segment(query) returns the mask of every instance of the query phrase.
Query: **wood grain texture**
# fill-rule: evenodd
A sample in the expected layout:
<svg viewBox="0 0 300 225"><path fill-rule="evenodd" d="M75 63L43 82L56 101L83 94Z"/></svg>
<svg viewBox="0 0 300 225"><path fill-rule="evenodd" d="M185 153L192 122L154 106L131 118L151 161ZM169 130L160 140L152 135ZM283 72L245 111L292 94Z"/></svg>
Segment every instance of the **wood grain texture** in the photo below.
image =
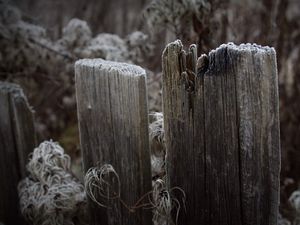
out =
<svg viewBox="0 0 300 225"><path fill-rule="evenodd" d="M80 133L80 138L84 167L85 171L99 163L100 165L107 164L111 164L119 175L121 183L121 198L129 205L134 205L142 195L151 190L151 176L149 147L148 126L147 96L145 71L139 67L123 63L110 62L99 59L84 59L76 62L75 68L76 80L76 92ZM118 202L114 202L112 209L97 207L90 202L92 219L91 224L96 225L104 224L115 225L143 225L152 224L152 215L151 210L138 210L134 213L129 213L127 209Z"/></svg>
<svg viewBox="0 0 300 225"><path fill-rule="evenodd" d="M237 50L235 46L232 51L239 51L239 65L236 71L237 101L239 114L239 134L240 150L241 180L243 219L243 224L247 225L258 224L266 224L270 225L277 224L279 197L280 148L279 127L279 111L276 54L273 48L250 45L241 45Z"/></svg>
<svg viewBox="0 0 300 225"><path fill-rule="evenodd" d="M22 90L18 85L4 82L0 82L0 200L0 221L8 225L25 224L21 217L19 210L19 204L17 188L18 183L25 175L25 167L28 158L28 154L33 150L36 145L36 138L34 124L33 112L27 101L26 96L24 95Z"/></svg>
<svg viewBox="0 0 300 225"><path fill-rule="evenodd" d="M210 52L208 57L202 56L198 64L202 66L195 70L194 63L188 63L196 56L191 56L192 52L191 48L184 53L181 41L175 41L167 46L163 54L163 105L164 121L167 156L167 178L169 189L176 186L183 189L186 194L186 210L181 210L177 224L234 225L272 225L277 224L279 185L280 159L278 104L278 93L276 55L274 49L255 45L243 45L237 46L233 44L222 45L217 49ZM195 71L194 84L194 89L191 93L186 87L184 70L189 71ZM186 69L182 64L186 61ZM185 55L186 60L181 60Z"/></svg>

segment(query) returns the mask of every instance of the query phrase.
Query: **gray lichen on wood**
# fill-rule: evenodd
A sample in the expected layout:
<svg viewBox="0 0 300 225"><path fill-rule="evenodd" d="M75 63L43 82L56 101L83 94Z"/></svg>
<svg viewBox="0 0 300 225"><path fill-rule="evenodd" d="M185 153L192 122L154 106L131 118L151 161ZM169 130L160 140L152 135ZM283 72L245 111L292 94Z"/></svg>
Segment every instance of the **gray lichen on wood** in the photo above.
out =
<svg viewBox="0 0 300 225"><path fill-rule="evenodd" d="M19 205L17 186L20 179L25 177L25 165L26 165L29 153L33 150L36 144L36 140L34 124L33 111L29 105L27 99L19 85L5 82L0 82L0 160L0 209L0 220L6 224L25 224L22 220L18 209Z"/></svg>
<svg viewBox="0 0 300 225"><path fill-rule="evenodd" d="M119 63L107 61L99 59L85 59L76 62L75 66L76 86L76 92L80 133L80 139L83 158L84 170L86 171L91 167L98 165L111 164L120 178L121 190L121 198L129 205L134 205L143 195L151 190L151 177L149 143L148 130L148 118L146 80L146 76L145 72L142 68L124 63ZM98 207L94 204L90 204L91 224L130 225L151 224L151 210L138 209L133 213L129 211L117 201L113 201L106 204L112 209Z"/></svg>
<svg viewBox="0 0 300 225"><path fill-rule="evenodd" d="M190 50L184 51L180 41L175 41L167 46L163 54L163 105L165 136L167 155L167 179L169 187L178 186L185 191L187 199L185 205L187 211L181 210L178 224L244 224L248 225L267 224L272 225L277 223L279 186L280 156L277 69L275 49L249 44L235 45L231 43L224 45L210 52L208 56L202 55L197 61L197 66L194 66L195 51ZM187 70L195 71L193 92L187 90L182 65L186 63Z"/></svg>

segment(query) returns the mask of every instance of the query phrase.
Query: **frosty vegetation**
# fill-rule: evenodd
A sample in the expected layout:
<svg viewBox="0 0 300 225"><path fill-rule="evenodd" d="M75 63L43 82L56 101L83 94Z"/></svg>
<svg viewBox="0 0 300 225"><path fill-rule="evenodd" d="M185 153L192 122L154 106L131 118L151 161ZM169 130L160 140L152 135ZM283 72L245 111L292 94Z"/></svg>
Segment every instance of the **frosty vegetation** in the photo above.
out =
<svg viewBox="0 0 300 225"><path fill-rule="evenodd" d="M167 27L178 36L184 27L182 26L187 24L191 25L193 20L194 15L198 20L202 20L205 15L208 15L211 6L208 0L153 0L147 7L145 11L144 15L147 19L146 21L151 29L156 30Z"/></svg>
<svg viewBox="0 0 300 225"><path fill-rule="evenodd" d="M86 197L83 186L76 177L75 178L70 169L70 157L64 153L64 151L57 143L50 141L45 141L35 148L27 166L28 177L21 181L18 186L21 212L24 217L30 224L37 225L67 225L84 224L85 218Z"/></svg>
<svg viewBox="0 0 300 225"><path fill-rule="evenodd" d="M54 40L49 37L47 30L24 19L21 12L17 8L0 1L0 64L1 76L7 81L19 83L25 89L25 93L40 93L28 96L31 104L39 108L36 118L37 122L37 131L42 138L51 137L53 132L58 133L64 128L64 132L73 132L74 126L67 123L70 119L76 120L76 113L73 112L76 105L74 90L74 70L73 65L76 60L82 58L100 58L113 61L132 63L140 63L144 61L146 55L150 57L153 51L153 47L149 39L148 35L140 31L135 31L122 38L115 34L103 33L94 35L86 22L78 19L71 19L67 25L62 29L61 37ZM149 105L151 110L156 110L160 108L160 82L152 71L148 71L149 90L154 90L149 92Z"/></svg>
<svg viewBox="0 0 300 225"><path fill-rule="evenodd" d="M20 182L18 188L19 192L21 213L30 224L55 225L63 224L70 225L79 225L86 224L86 195L101 207L110 208L107 204L110 200L120 200L121 204L130 211L141 207L145 207L153 211L153 221L155 225L164 225L171 221L171 211L174 210L178 213L180 209L180 205L184 203L185 194L180 188L174 187L168 192L165 183L165 151L164 140L163 117L162 113L153 113L151 116L153 120L149 127L150 133L151 157L151 161L153 181L153 189L141 197L149 202L141 206L137 203L135 206L130 206L120 199L121 184L119 180L118 174L111 165L99 165L99 167L90 168L85 176L84 186L73 174L70 169L70 157L67 155L59 144L51 141L46 141L42 143L34 150L26 167L27 168L28 176ZM177 199L173 194L175 190L181 193L181 199ZM111 176L115 177L116 184L110 184L108 180ZM109 193L104 192L108 187L109 184Z"/></svg>
<svg viewBox="0 0 300 225"><path fill-rule="evenodd" d="M70 157L67 155L59 144L51 141L45 141L34 150L26 167L27 168L28 176L20 182L18 188L19 192L21 213L30 224L39 225L52 225L67 224L65 225L85 224L87 218L85 218L86 202L86 192L100 207L109 207L99 201L99 196L108 200L120 198L120 181L116 186L115 193L111 189L112 196L107 196L106 193L98 192L107 189L102 185L107 185L107 181L101 180L105 175L114 174L117 178L118 175L111 165L99 168L91 168L87 173L85 177L85 186L72 174L70 169L71 163ZM154 113L154 122L150 124L151 153L152 167L153 176L156 177L154 183L153 202L148 203L154 208L154 221L158 224L162 225L161 221L165 221L168 214L164 211L171 207L170 198L166 191L164 183L161 179L164 175L164 158L165 150L163 144L163 118L161 113ZM159 193L165 193L163 196Z"/></svg>
<svg viewBox="0 0 300 225"><path fill-rule="evenodd" d="M57 225L61 224L72 225L80 225L87 224L86 211L86 193L96 203L101 207L109 208L110 206L105 204L111 200L119 200L129 211L139 208L139 205L129 206L120 199L121 184L118 177L118 174L111 165L104 165L100 167L91 168L86 174L84 186L72 173L70 169L70 158L59 145L60 144L50 141L45 141L34 150L27 167L28 176L20 182L18 187L20 200L20 208L23 215L30 224L39 225ZM153 178L153 190L143 196L144 199L149 199L148 208L153 210L153 221L155 225L164 225L171 221L175 222L176 218L171 218L171 211L174 209L177 215L184 206L185 193L178 187L174 187L167 191L165 181L164 170L165 151L164 142L163 116L160 112L153 115L155 119L150 125L151 162ZM280 215L279 220L279 225L299 225L300 221L300 190L292 193L289 199L290 203L294 210L294 218L291 223ZM118 183L111 185L106 179L111 175L117 178ZM110 190L108 194L102 191L107 190L107 185L115 190ZM180 192L181 199L174 196L174 192ZM101 202L104 198L105 202ZM149 198L150 194L153 197Z"/></svg>
<svg viewBox="0 0 300 225"><path fill-rule="evenodd" d="M87 172L85 176L84 181L85 190L87 194L93 202L95 202L98 206L106 208L110 208L110 205L107 205L109 201L114 200L119 200L121 197L121 185L118 173L115 170L112 165L108 164L100 165L90 168ZM113 179L116 181L112 184ZM103 198L105 200L102 202Z"/></svg>
<svg viewBox="0 0 300 225"><path fill-rule="evenodd" d="M1 67L7 66L11 66L13 70L24 68L24 64L30 65L33 70L37 70L40 65L46 66L50 66L45 68L50 74L54 64L60 65L64 58L70 64L69 69L73 71L72 64L75 59L84 58L102 58L107 60L132 63L139 62L143 59L143 54L151 52L151 46L147 45L148 36L138 30L130 34L125 39L121 39L118 35L103 33L92 37L92 33L86 22L78 19L72 19L63 30L62 36L59 40L53 41L47 37L45 29L35 25L25 22L21 18L20 13L17 9L5 4L1 4L1 25L0 34L7 41L1 42ZM14 46L9 42L14 41Z"/></svg>
<svg viewBox="0 0 300 225"><path fill-rule="evenodd" d="M152 176L155 177L163 177L163 176L165 172L164 165L165 167L165 156L166 150L164 144L164 139L163 118L163 114L158 112L157 113L153 113L149 116L153 118L153 122L149 125L149 132L151 155L151 160Z"/></svg>
<svg viewBox="0 0 300 225"><path fill-rule="evenodd" d="M299 181L299 126L300 122L299 97L300 90L299 86L300 28L299 1L295 0L269 1L256 1L243 0L239 1L179 0L152 0L144 11L144 21L150 28L150 33L135 31L121 37L116 34L104 33L94 34L86 21L72 18L62 30L59 38L51 38L48 30L27 19L22 14L17 8L9 5L0 0L0 74L3 79L21 84L29 98L37 110L37 126L40 138L46 137L59 132L68 132L73 129L72 121L66 122L70 118L77 118L71 112L75 111L75 101L73 83L73 64L77 58L93 58L97 57L115 61L141 64L153 51L152 40L148 37L159 31L163 30L163 35L168 36L170 31L177 37L199 45L199 49L204 53L220 44L228 41L243 42L257 42L274 46L278 53L279 82L281 99L280 106L281 114L282 168L282 176L293 180L290 185L283 184L281 189L291 189L282 200L281 207L288 205L293 211L290 216L285 209L279 219L279 225L299 225L300 212ZM67 224L73 224L75 212L74 205L76 201L84 206L85 198L83 191L83 186L71 173L68 158L57 143L47 142L41 144L35 151L28 166L29 176L19 184L22 213L28 221L34 224L54 224L63 220ZM155 178L154 186L161 191L165 189L163 183L165 150L163 144L163 123L162 114L153 114L153 122L150 127L152 173ZM161 90L160 75L157 71L153 72L148 71L149 109L161 111ZM165 196L161 202L164 210L155 214L158 220L165 221L164 215L168 213L170 209L167 203L169 198ZM73 199L71 204L60 199L50 201L49 206L45 207L45 201L63 191L62 199L67 197ZM66 191L69 186L64 186L64 182L71 182L76 190ZM54 212L54 208L64 206L59 215ZM70 132L72 137L70 142L74 145L74 137L77 133ZM53 160L49 157L50 151L56 154ZM50 169L49 164L55 164L54 169ZM63 184L62 189L58 188L59 183ZM160 52L155 57L160 59ZM45 215L48 211L52 217ZM162 44L166 40L159 40ZM39 158L45 161L41 163ZM32 192L36 195L28 195Z"/></svg>
<svg viewBox="0 0 300 225"><path fill-rule="evenodd" d="M282 218L281 214L279 214L278 223L278 225L291 225L291 224L287 219L283 218Z"/></svg>
<svg viewBox="0 0 300 225"><path fill-rule="evenodd" d="M289 201L294 210L294 219L292 223L292 225L299 225L300 223L300 187L299 190L294 191L291 195L289 199Z"/></svg>

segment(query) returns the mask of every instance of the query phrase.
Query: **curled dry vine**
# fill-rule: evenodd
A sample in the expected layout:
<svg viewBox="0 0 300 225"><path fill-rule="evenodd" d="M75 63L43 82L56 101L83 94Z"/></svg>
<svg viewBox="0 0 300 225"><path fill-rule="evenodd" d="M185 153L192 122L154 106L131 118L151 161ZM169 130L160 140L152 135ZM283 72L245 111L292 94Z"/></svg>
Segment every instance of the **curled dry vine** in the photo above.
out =
<svg viewBox="0 0 300 225"><path fill-rule="evenodd" d="M104 208L111 209L111 205L115 201L120 202L122 206L126 208L128 212L133 213L140 208L153 210L154 215L152 220L157 224L163 224L162 221L166 222L167 221L173 224L177 224L178 215L181 208L181 204L185 205L184 204L185 200L185 192L181 188L177 187L170 188L169 191L166 187L165 183L162 179L158 179L154 182L153 189L143 195L132 205L130 205L123 200L121 196L121 185L119 175L115 170L112 165L108 164L101 165L90 168L86 174L84 180L84 184L86 192L90 199L99 206ZM172 210L176 210L176 215L175 222L172 221L171 214ZM176 197L175 192L179 192L181 196L180 200Z"/></svg>

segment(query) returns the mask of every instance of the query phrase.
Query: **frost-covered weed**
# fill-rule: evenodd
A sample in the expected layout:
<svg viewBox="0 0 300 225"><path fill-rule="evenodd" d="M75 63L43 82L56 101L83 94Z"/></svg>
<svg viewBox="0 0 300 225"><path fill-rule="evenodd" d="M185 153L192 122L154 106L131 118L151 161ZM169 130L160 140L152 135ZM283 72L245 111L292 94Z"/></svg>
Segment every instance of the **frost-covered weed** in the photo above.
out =
<svg viewBox="0 0 300 225"><path fill-rule="evenodd" d="M46 31L39 26L31 24L22 20L19 11L15 8L6 4L0 3L0 35L5 38L0 42L0 52L4 60L0 62L0 67L5 67L7 71L11 65L13 70L30 68L33 70L42 69L51 76L55 76L57 73L56 69L58 64L61 72L67 74L73 71L72 66L74 61L79 58L102 58L108 60L133 63L134 62L141 62L146 54L150 54L151 46L147 41L149 36L139 31L134 32L128 35L125 39L121 39L118 35L104 33L96 35L93 39L91 30L85 21L77 19L72 19L63 29L62 36L59 40L53 41L47 37ZM33 71L26 71L29 73Z"/></svg>
<svg viewBox="0 0 300 225"><path fill-rule="evenodd" d="M73 49L77 47L83 47L90 41L92 37L92 33L90 28L86 22L85 21L75 18L71 20L70 20L66 27L63 28L63 31L62 38L59 42L63 45L64 45L69 49Z"/></svg>
<svg viewBox="0 0 300 225"><path fill-rule="evenodd" d="M94 38L90 40L90 41L85 48L81 49L75 49L75 53L79 56L83 58L101 58L112 61L127 62L131 62L131 60L129 56L129 51L125 41L118 36L113 34L112 34L103 33L98 35Z"/></svg>
<svg viewBox="0 0 300 225"><path fill-rule="evenodd" d="M62 30L62 35L57 39L51 39L47 30L42 27L24 19L20 11L15 7L9 5L0 0L0 72L1 79L20 84L26 92L31 93L28 97L32 105L40 107L36 117L37 127L37 131L41 137L46 137L50 136L54 133L64 137L69 135L68 130L72 129L73 125L68 122L70 118L74 118L74 111L64 109L75 109L76 105L74 89L74 62L80 58L100 58L108 60L131 63L140 63L150 54L152 48L147 35L139 31L136 31L122 38L117 35L108 33L92 34L90 27L85 21L77 19L71 19Z"/></svg>
<svg viewBox="0 0 300 225"><path fill-rule="evenodd" d="M281 214L279 214L278 221L278 225L291 225L290 221L289 221L281 216Z"/></svg>
<svg viewBox="0 0 300 225"><path fill-rule="evenodd" d="M165 169L165 152L164 137L163 118L163 114L159 112L156 112L149 115L153 118L153 120L151 124L150 122L149 129L150 148L151 154L151 162L152 176L155 177L161 177L164 175Z"/></svg>
<svg viewBox="0 0 300 225"><path fill-rule="evenodd" d="M75 178L70 169L70 157L64 153L64 151L57 143L50 141L45 141L35 148L28 164L27 167L28 176L19 183L18 187L21 213L27 221L34 225L78 225L85 224L85 218L86 196L84 190L84 186Z"/></svg>
<svg viewBox="0 0 300 225"><path fill-rule="evenodd" d="M162 111L162 74L160 73L154 73L148 70L146 70L147 74L147 78L148 98L148 103L149 111Z"/></svg>
<svg viewBox="0 0 300 225"><path fill-rule="evenodd" d="M195 15L197 19L201 20L202 17L209 12L210 8L210 3L206 0L153 0L146 9L144 13L145 18L148 24L151 29L156 29L160 28L167 27L172 30L176 34L178 34L184 21L187 22L192 21L192 17Z"/></svg>
<svg viewBox="0 0 300 225"><path fill-rule="evenodd" d="M295 217L293 222L292 225L299 225L300 223L300 190L295 190L297 191L294 191L291 195L289 199L289 201L292 207L294 208L295 212Z"/></svg>

